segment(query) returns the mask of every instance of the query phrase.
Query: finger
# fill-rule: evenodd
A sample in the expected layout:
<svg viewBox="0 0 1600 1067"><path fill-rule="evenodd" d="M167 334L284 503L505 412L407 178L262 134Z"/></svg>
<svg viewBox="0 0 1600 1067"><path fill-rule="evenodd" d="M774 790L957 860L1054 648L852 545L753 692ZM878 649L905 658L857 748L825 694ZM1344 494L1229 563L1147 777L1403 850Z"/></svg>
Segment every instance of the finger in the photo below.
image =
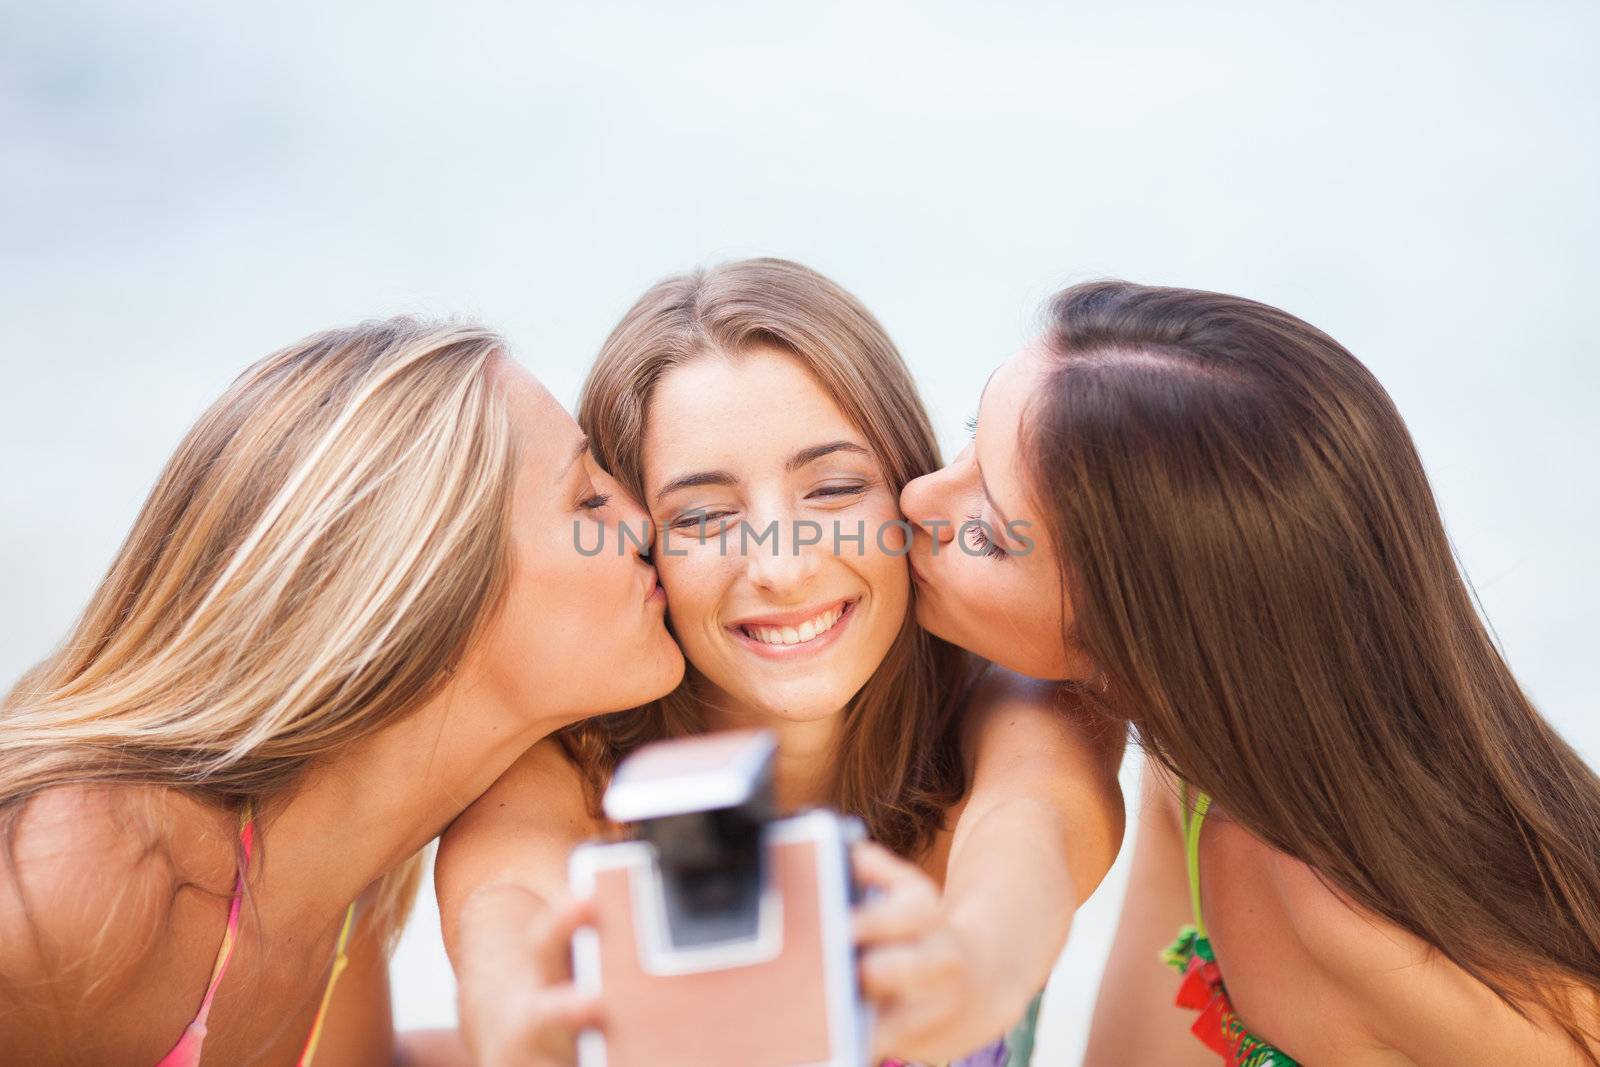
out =
<svg viewBox="0 0 1600 1067"><path fill-rule="evenodd" d="M593 925L596 919L596 909L592 900L568 898L551 907L542 917L538 925L541 945L568 942L576 930L584 926Z"/></svg>
<svg viewBox="0 0 1600 1067"><path fill-rule="evenodd" d="M904 892L874 900L858 908L852 917L856 943L862 946L912 940L925 936L936 927L940 919L940 906L935 893L909 889Z"/></svg>
<svg viewBox="0 0 1600 1067"><path fill-rule="evenodd" d="M852 867L856 880L866 887L889 890L909 876L922 874L920 869L875 842L863 840L852 847Z"/></svg>
<svg viewBox="0 0 1600 1067"><path fill-rule="evenodd" d="M938 922L940 909L940 894L935 884L921 869L897 857L877 845L859 846L855 856L857 876L864 883L881 891L857 908L854 915L855 936L858 943L874 943L912 938L926 933Z"/></svg>
<svg viewBox="0 0 1600 1067"><path fill-rule="evenodd" d="M924 945L889 945L863 953L858 964L858 976L863 994L873 1002L891 1001L910 997L923 998L935 995L952 972L947 961Z"/></svg>
<svg viewBox="0 0 1600 1067"><path fill-rule="evenodd" d="M542 1026L552 1031L573 1035L583 1030L604 1028L605 1021L603 1004L599 996L579 990L569 984L548 989L541 995L539 1012Z"/></svg>
<svg viewBox="0 0 1600 1067"><path fill-rule="evenodd" d="M534 950L536 964L546 981L564 980L571 976L571 944L573 936L579 928L594 924L595 916L592 900L568 900L553 908L535 925Z"/></svg>

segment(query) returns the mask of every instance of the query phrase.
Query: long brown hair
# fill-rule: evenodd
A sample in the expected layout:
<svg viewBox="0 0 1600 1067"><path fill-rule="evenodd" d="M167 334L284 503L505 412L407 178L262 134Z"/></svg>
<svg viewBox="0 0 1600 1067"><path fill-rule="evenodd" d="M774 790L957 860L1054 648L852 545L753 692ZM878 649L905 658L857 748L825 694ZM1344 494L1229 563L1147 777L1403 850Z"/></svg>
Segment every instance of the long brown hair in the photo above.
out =
<svg viewBox="0 0 1600 1067"><path fill-rule="evenodd" d="M1518 1010L1547 1010L1579 1044L1595 1035L1593 1016L1573 1006L1600 990L1600 780L1532 707L1487 632L1456 563L1418 454L1394 405L1372 374L1332 338L1281 310L1229 295L1109 281L1070 287L1050 303L1045 337L1052 364L1024 419L1031 481L1054 538L1076 627L1066 640L1088 652L1106 674L1108 707L1133 723L1148 751L1266 843L1307 863L1347 898L1434 946Z"/></svg>
<svg viewBox="0 0 1600 1067"><path fill-rule="evenodd" d="M434 691L503 596L507 581L509 509L514 440L492 369L504 343L482 327L395 318L317 334L267 357L245 371L187 434L151 493L108 573L64 645L23 677L0 704L0 835L9 832L30 798L55 785L120 783L172 787L232 813L293 788L307 768L406 715ZM415 860L386 877L375 914L388 932L396 932L421 872Z"/></svg>
<svg viewBox="0 0 1600 1067"><path fill-rule="evenodd" d="M666 279L649 289L631 308L605 342L585 384L577 417L601 464L639 499L644 499L641 451L649 402L656 383L673 368L711 353L735 356L758 344L781 348L802 362L848 418L865 435L893 491L939 466L937 445L908 370L882 327L856 299L830 280L801 265L777 259L751 259ZM874 839L907 856L927 846L944 821L944 814L965 792L965 772L957 746L957 714L969 677L966 654L920 629L911 610L884 661L846 708L830 804L864 819ZM560 733L567 751L584 774L592 795L600 792L620 758L648 741L702 731L698 676L692 665L678 690L644 708L588 720Z"/></svg>

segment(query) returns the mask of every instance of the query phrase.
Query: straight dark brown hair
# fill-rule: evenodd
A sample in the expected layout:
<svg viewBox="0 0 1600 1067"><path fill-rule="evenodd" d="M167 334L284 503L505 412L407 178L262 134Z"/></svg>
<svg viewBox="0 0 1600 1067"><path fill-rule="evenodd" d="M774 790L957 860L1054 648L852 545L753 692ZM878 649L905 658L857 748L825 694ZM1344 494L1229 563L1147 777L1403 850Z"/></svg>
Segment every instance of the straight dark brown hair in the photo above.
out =
<svg viewBox="0 0 1600 1067"><path fill-rule="evenodd" d="M907 368L881 325L854 297L822 274L781 259L749 259L665 279L640 297L605 342L583 389L578 418L601 465L638 499L645 499L641 452L650 397L658 381L677 366L713 355L736 358L756 345L770 346L789 353L802 363L870 444L892 492L940 465L935 438ZM966 791L966 777L958 746L958 716L973 675L968 655L919 628L911 609L883 662L844 710L843 732L829 805L862 818L873 838L902 855L915 855L933 842L947 811ZM701 678L691 665L677 691L643 708L587 720L561 731L560 740L588 783L592 808L619 760L648 741L703 732Z"/></svg>
<svg viewBox="0 0 1600 1067"><path fill-rule="evenodd" d="M1594 996L1600 993L1600 780L1532 706L1491 639L1458 568L1416 449L1392 401L1371 373L1334 339L1283 311L1236 296L1108 281L1074 286L1050 302L1045 337L1053 365L1026 416L1027 463L1060 558L1063 588L1076 622L1067 642L1086 651L1106 673L1109 710L1130 721L1147 749L1175 774L1205 792L1249 832L1310 866L1356 904L1428 942L1523 1013L1548 1012L1581 1047L1596 1038Z"/></svg>

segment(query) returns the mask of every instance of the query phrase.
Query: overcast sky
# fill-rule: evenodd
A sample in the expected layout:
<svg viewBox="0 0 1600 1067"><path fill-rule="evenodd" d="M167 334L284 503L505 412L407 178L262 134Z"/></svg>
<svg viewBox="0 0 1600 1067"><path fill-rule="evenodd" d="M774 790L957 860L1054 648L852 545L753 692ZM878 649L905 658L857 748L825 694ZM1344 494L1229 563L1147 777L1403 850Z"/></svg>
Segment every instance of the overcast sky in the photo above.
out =
<svg viewBox="0 0 1600 1067"><path fill-rule="evenodd" d="M103 572L167 455L202 408L249 362L315 328L397 310L478 316L508 334L519 356L569 405L599 341L642 288L668 272L753 253L793 257L833 275L875 309L904 351L950 452L988 372L1029 334L1041 299L1064 283L1103 275L1240 292L1290 309L1344 341L1387 385L1416 435L1463 563L1520 680L1590 762L1600 761L1592 672L1600 575L1592 549L1600 522L1595 312L1600 270L1600 4L1574 3L1099 4L820 3L779 5L453 3L449 4L12 3L0 7L0 671L7 681L54 645ZM1120 891L1121 869L1081 919L1049 997L1043 1063L1075 1057ZM401 1023L449 1022L454 1008L432 913L422 910L396 964Z"/></svg>

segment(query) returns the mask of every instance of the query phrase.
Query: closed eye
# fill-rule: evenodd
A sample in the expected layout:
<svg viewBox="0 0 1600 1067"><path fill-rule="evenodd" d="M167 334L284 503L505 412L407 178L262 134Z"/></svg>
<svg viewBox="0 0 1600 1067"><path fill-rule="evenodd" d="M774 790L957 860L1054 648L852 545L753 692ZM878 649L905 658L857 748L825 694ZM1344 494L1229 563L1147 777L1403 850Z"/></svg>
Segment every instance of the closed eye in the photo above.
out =
<svg viewBox="0 0 1600 1067"><path fill-rule="evenodd" d="M979 516L971 515L963 526L968 542L975 551L986 557L996 559L1008 557L1010 553L987 534L988 526L981 521Z"/></svg>
<svg viewBox="0 0 1600 1067"><path fill-rule="evenodd" d="M687 513L667 523L670 529L695 529L705 526L715 525L733 514L731 511L707 511L696 510Z"/></svg>
<svg viewBox="0 0 1600 1067"><path fill-rule="evenodd" d="M841 484L821 487L809 494L814 497L826 497L830 498L863 494L871 487L866 484Z"/></svg>

